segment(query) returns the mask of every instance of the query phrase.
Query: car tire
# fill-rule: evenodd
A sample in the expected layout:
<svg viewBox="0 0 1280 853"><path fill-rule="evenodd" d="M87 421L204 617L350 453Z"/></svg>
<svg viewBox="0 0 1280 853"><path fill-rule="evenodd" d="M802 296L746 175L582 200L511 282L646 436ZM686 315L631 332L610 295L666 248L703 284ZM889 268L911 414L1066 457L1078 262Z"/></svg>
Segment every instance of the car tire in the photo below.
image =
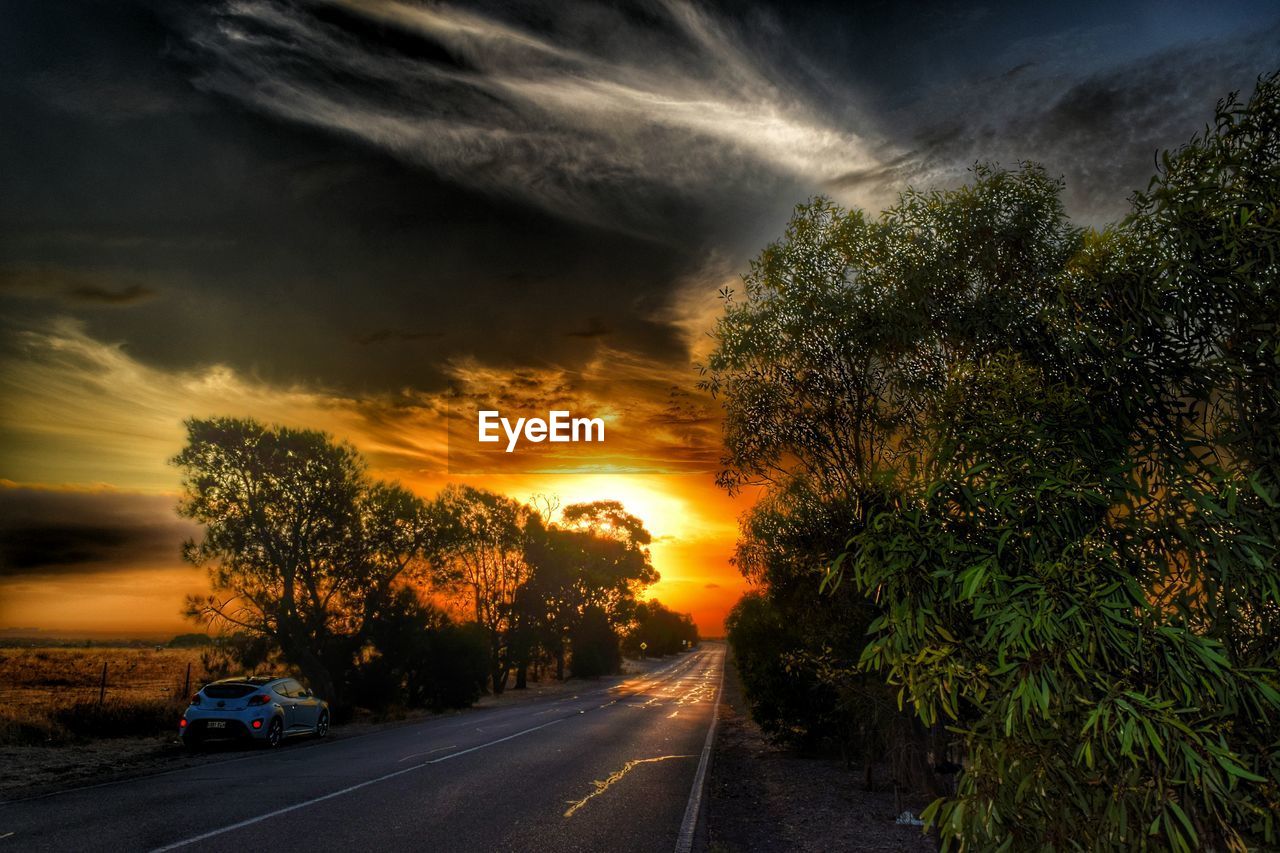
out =
<svg viewBox="0 0 1280 853"><path fill-rule="evenodd" d="M194 734L189 734L181 737L182 744L186 750L193 752L201 751L203 747L203 743L200 737Z"/></svg>
<svg viewBox="0 0 1280 853"><path fill-rule="evenodd" d="M274 717L269 724L265 740L265 745L269 748L278 748L284 743L284 728L283 721L278 717Z"/></svg>
<svg viewBox="0 0 1280 853"><path fill-rule="evenodd" d="M321 712L316 725L315 733L318 738L323 738L327 736L329 729L329 712L326 710Z"/></svg>

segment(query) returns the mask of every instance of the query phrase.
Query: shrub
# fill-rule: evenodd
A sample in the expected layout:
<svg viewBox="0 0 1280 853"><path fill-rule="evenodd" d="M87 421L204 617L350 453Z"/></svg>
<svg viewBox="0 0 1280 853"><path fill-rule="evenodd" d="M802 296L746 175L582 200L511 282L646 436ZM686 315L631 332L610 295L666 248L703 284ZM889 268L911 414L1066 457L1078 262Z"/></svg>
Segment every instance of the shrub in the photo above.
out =
<svg viewBox="0 0 1280 853"><path fill-rule="evenodd" d="M570 668L572 676L580 678L592 678L620 672L622 659L619 640L604 610L598 607L588 607L571 632L570 638L571 650Z"/></svg>
<svg viewBox="0 0 1280 853"><path fill-rule="evenodd" d="M102 703L91 701L80 702L57 710L52 714L52 722L73 737L82 739L154 736L173 733L185 707L186 702L164 701L114 701L110 699Z"/></svg>
<svg viewBox="0 0 1280 853"><path fill-rule="evenodd" d="M423 707L435 710L469 706L484 692L490 650L487 631L475 623L456 624L431 604L421 601L412 590L403 589L387 602L371 625L370 642L347 677L355 704L374 710L385 710L394 706Z"/></svg>

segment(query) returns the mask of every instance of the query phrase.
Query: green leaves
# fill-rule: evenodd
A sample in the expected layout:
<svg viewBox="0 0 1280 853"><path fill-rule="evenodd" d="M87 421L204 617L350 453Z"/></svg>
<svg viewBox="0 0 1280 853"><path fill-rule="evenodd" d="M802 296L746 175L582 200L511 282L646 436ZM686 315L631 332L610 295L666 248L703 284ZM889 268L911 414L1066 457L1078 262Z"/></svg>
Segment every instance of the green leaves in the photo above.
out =
<svg viewBox="0 0 1280 853"><path fill-rule="evenodd" d="M775 597L800 588L826 607L870 610L868 635L849 636L814 617L820 640L844 636L845 656L899 689L898 698L925 723L954 721L966 762L955 793L925 810L946 848L1239 850L1275 846L1280 799L1280 697L1275 640L1280 633L1280 77L1263 78L1249 102L1223 101L1212 129L1161 159L1161 168L1126 220L1101 232L1075 230L1062 214L1061 184L1030 164L1011 171L979 165L970 184L957 190L907 193L877 220L821 200L800 207L783 240L763 251L719 324L707 374L726 405L726 485L765 484L769 496L749 518L739 563Z"/></svg>

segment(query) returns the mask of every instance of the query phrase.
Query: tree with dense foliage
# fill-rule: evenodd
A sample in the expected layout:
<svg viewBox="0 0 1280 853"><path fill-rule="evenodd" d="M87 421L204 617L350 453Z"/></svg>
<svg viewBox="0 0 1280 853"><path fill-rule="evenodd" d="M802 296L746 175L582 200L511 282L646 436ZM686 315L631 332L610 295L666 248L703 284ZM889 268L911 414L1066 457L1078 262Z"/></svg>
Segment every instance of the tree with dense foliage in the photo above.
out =
<svg viewBox="0 0 1280 853"><path fill-rule="evenodd" d="M353 691L364 706L379 708L400 705L437 711L470 706L485 692L490 675L489 642L486 632L476 623L456 623L436 607L422 600L415 589L400 588L369 631L369 642L353 675Z"/></svg>
<svg viewBox="0 0 1280 853"><path fill-rule="evenodd" d="M655 598L635 605L633 627L625 638L624 647L629 654L636 656L666 656L693 648L699 641L697 629L690 615L674 612Z"/></svg>
<svg viewBox="0 0 1280 853"><path fill-rule="evenodd" d="M828 591L873 610L870 638L855 642L862 669L884 674L925 724L946 723L964 748L956 792L926 812L947 846L987 849L1069 848L1242 849L1276 844L1280 794L1280 702L1276 634L1280 600L1280 84L1275 76L1261 80L1249 102L1224 101L1207 133L1162 158L1160 172L1123 222L1100 232L1073 227L1061 209L1061 183L1031 164L1012 172L981 166L968 187L929 193L911 191L876 220L822 201L800 208L782 242L766 250L748 276L744 300L730 294L706 382L727 406L725 484L762 481L791 517L799 493L847 515L845 543L826 577ZM777 549L774 532L749 547L766 558ZM809 550L811 566L831 559L825 539Z"/></svg>
<svg viewBox="0 0 1280 853"><path fill-rule="evenodd" d="M185 471L179 513L204 525L204 536L183 546L186 559L209 568L214 595L188 600L187 615L233 632L226 662L253 668L282 661L293 667L342 714L357 702L366 707L453 707L471 703L485 688L502 693L514 668L517 687L524 687L531 661L553 658L560 679L572 654L574 675L615 673L620 667L619 633L630 624L640 590L657 580L648 549L651 539L642 522L614 500L571 505L551 524L530 506L493 492L453 484L428 503L398 485L372 480L356 450L319 432L264 426L251 420L218 418L188 421L188 444L173 461ZM449 596L463 604L475 621L459 625L431 604L431 595Z"/></svg>
<svg viewBox="0 0 1280 853"><path fill-rule="evenodd" d="M450 485L437 498L436 505L445 525L441 565L446 584L473 609L474 621L485 628L489 638L491 688L495 695L503 692L514 662L511 643L515 632L517 613L515 607L518 592L529 579L530 571L524 554L526 539L525 529L533 512L518 501L493 492L468 486Z"/></svg>
<svg viewBox="0 0 1280 853"><path fill-rule="evenodd" d="M216 418L188 420L188 444L172 461L184 470L183 495L177 511L205 526L202 539L184 545L184 558L209 569L214 595L188 600L189 616L271 638L319 694L340 705L344 700L343 678L400 581L428 571L424 556L434 545L438 527L424 503L400 486L371 481L355 448L315 431L263 426L251 420Z"/></svg>
<svg viewBox="0 0 1280 853"><path fill-rule="evenodd" d="M605 631L583 632L581 622L590 611L606 619L615 646L619 633L631 622L639 592L659 579L648 550L652 538L640 519L629 513L618 501L600 501L566 506L555 523L530 525L525 556L533 572L528 582L525 609L531 612L524 623L534 626L531 633L554 660L557 678L563 678L568 653L576 637L605 637ZM616 671L621 658L610 652L602 657L613 662L611 671Z"/></svg>
<svg viewBox="0 0 1280 853"><path fill-rule="evenodd" d="M606 612L598 605L588 605L571 630L570 639L572 654L570 664L573 677L592 678L616 673L621 669L622 657L619 637Z"/></svg>
<svg viewBox="0 0 1280 853"><path fill-rule="evenodd" d="M559 523L560 528L580 534L581 555L580 560L581 576L577 584L582 605L598 607L608 618L615 629L630 621L637 594L644 588L658 581L659 575L652 564L649 548L652 538L641 519L627 512L620 502L611 500L568 505L562 510Z"/></svg>

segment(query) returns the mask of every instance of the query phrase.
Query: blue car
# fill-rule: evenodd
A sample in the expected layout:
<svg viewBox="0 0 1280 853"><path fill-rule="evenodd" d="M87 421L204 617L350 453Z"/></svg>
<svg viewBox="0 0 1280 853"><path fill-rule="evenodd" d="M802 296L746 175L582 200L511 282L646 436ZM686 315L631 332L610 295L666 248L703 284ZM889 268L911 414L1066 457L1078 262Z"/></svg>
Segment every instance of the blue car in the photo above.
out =
<svg viewBox="0 0 1280 853"><path fill-rule="evenodd" d="M279 747L287 737L306 734L322 737L327 735L330 723L329 705L291 677L254 677L219 680L209 684L194 695L179 724L179 735L185 746L195 749L210 741L237 739L249 740L270 747Z"/></svg>

